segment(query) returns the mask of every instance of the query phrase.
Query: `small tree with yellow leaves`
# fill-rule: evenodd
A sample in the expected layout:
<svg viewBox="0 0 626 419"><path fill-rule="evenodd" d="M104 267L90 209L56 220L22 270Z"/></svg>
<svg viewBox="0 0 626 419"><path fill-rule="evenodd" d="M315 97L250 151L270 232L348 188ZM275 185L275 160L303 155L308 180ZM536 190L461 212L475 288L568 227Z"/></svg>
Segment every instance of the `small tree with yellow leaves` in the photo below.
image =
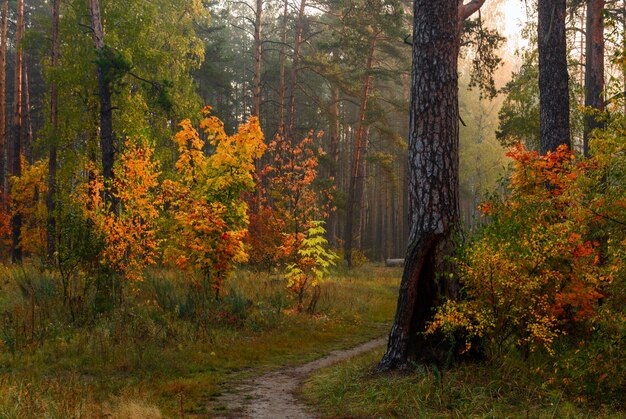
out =
<svg viewBox="0 0 626 419"><path fill-rule="evenodd" d="M244 262L247 258L243 243L248 223L247 206L242 193L253 190L254 159L260 158L266 148L258 120L255 116L247 123L240 126L238 132L229 137L225 132L223 123L216 117L210 115L210 107L206 107L203 112L204 117L200 126L204 131L214 152L208 156L204 154L205 144L189 119L178 124L181 128L174 138L180 155L176 164L177 178L163 182L164 194L171 216L167 226L166 259L173 261L181 269L193 268L201 272L205 283L210 283L217 299L224 281L236 262Z"/></svg>

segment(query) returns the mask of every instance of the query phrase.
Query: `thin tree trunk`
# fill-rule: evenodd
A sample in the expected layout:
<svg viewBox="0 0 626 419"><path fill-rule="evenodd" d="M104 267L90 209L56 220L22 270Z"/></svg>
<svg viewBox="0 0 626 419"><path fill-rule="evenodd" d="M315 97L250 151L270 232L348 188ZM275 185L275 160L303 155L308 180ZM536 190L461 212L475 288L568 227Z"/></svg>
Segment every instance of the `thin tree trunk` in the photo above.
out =
<svg viewBox="0 0 626 419"><path fill-rule="evenodd" d="M50 119L52 127L52 133L49 145L49 155L48 168L49 172L48 181L48 192L46 198L46 203L48 215L47 220L47 255L49 263L53 262L56 249L56 201L55 197L56 189L57 157L58 127L58 93L57 89L56 76L53 75L50 88ZM54 70L59 66L59 51L60 47L59 26L59 19L61 0L54 0L52 7L52 61L51 65Z"/></svg>
<svg viewBox="0 0 626 419"><path fill-rule="evenodd" d="M284 5L283 18L281 30L281 46L279 58L279 83L278 87L279 103L278 115L279 127L279 132L284 135L284 122L285 100L285 72L286 50L287 27L288 11L288 0L284 0Z"/></svg>
<svg viewBox="0 0 626 419"><path fill-rule="evenodd" d="M362 157L365 116L370 87L372 82L372 76L371 71L378 38L378 33L371 38L364 78L359 115L359 123L356 135L354 146L348 195L346 213L346 223L344 235L344 257L349 267L352 267L352 251L354 236L354 225L359 223L360 208L361 202L357 201L358 188L362 188L362 181L358 176Z"/></svg>
<svg viewBox="0 0 626 419"><path fill-rule="evenodd" d="M255 62L254 85L254 97L252 115L255 116L260 117L261 100L261 73L262 51L262 24L263 4L263 0L256 0L255 21L255 30L254 34L255 48Z"/></svg>
<svg viewBox="0 0 626 419"><path fill-rule="evenodd" d="M23 89L24 99L24 109L25 125L23 147L23 152L25 159L29 164L33 163L32 149L33 135L31 114L30 91L28 73L28 67L25 61L22 69L24 73L23 75L24 85Z"/></svg>
<svg viewBox="0 0 626 419"><path fill-rule="evenodd" d="M106 78L105 69L103 65L98 64L97 69L99 90L100 110L100 144L102 156L103 175L105 183L109 183L113 178L114 152L111 95L110 87ZM104 35L100 12L99 0L89 0L91 19L92 38L98 55L103 55L105 51ZM111 203L114 208L114 201L111 193L105 193L105 202Z"/></svg>
<svg viewBox="0 0 626 419"><path fill-rule="evenodd" d="M294 50L292 62L290 86L289 109L287 121L287 127L286 136L290 141L295 142L294 135L295 103L295 93L298 81L300 52L301 48L304 23L304 14L306 6L306 0L301 0L295 31Z"/></svg>
<svg viewBox="0 0 626 419"><path fill-rule="evenodd" d="M0 55L0 211L4 209L5 205L5 195L7 191L7 164L7 144L8 144L6 132L6 67L7 45L7 36L9 1L4 0L2 8L1 34Z"/></svg>
<svg viewBox="0 0 626 419"><path fill-rule="evenodd" d="M541 153L545 154L550 151L555 151L558 146L564 144L571 148L569 112L570 102L569 98L568 81L565 21L566 13L566 0L539 0L538 7L538 39L539 61L540 113L540 133Z"/></svg>
<svg viewBox="0 0 626 419"><path fill-rule="evenodd" d="M14 128L13 137L12 176L21 176L21 156L22 152L21 147L22 125L22 91L23 59L22 44L23 30L24 4L23 0L18 0L17 7L17 22L15 40L16 49L15 70L14 119L13 124ZM18 211L14 211L11 219L12 241L12 261L18 263L22 261L22 250L20 242L22 227L22 216Z"/></svg>
<svg viewBox="0 0 626 419"><path fill-rule="evenodd" d="M430 360L433 353L432 342L421 334L439 302L440 295L444 293L454 298L457 291L451 282L441 278L437 281L436 274L442 270L445 257L450 250L454 235L459 229L458 170L459 166L458 87L459 12L457 0L414 0L413 52L409 146L409 220L411 229L395 319L390 334L387 350L377 368L382 371L403 367L412 359Z"/></svg>
<svg viewBox="0 0 626 419"><path fill-rule="evenodd" d="M588 0L587 5L586 35L585 87L585 107L591 107L600 112L604 111L604 102L603 98L604 82L604 21L603 17L604 7L604 0ZM598 128L602 127L602 123L596 119L595 115L587 115L585 119L585 123L583 143L583 154L588 157L589 147L589 137L592 130Z"/></svg>
<svg viewBox="0 0 626 419"><path fill-rule="evenodd" d="M333 186L337 187L338 185L339 148L339 88L335 86L331 86L331 101L329 105L329 154L330 158L329 167L329 178L331 179ZM327 233L327 238L332 248L337 246L337 211L330 211L328 216Z"/></svg>

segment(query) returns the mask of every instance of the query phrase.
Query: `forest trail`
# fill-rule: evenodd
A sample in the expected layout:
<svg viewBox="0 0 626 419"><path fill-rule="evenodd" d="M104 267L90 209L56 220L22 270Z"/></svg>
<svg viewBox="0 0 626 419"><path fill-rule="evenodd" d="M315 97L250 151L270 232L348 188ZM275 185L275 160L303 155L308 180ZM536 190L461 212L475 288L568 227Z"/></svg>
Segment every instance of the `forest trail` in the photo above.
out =
<svg viewBox="0 0 626 419"><path fill-rule="evenodd" d="M329 355L298 367L284 368L249 380L237 386L234 391L224 394L217 399L219 403L227 407L227 414L221 417L230 417L264 419L286 418L291 419L307 419L317 417L314 413L295 397L294 393L309 375L320 369L370 351L386 344L387 340L386 336L366 342L350 349L333 351Z"/></svg>

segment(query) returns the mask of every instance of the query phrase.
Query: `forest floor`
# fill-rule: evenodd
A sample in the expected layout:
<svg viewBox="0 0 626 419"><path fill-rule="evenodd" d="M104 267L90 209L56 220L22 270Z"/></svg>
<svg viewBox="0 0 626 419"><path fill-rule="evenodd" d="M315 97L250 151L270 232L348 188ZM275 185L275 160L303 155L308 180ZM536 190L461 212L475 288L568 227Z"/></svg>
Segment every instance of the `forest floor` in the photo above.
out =
<svg viewBox="0 0 626 419"><path fill-rule="evenodd" d="M228 391L220 396L217 401L221 407L226 409L223 415L217 417L229 418L233 417L242 418L271 419L279 417L293 419L305 419L317 417L308 407L296 397L296 393L304 382L306 378L316 371L330 366L338 362L345 361L351 358L373 350L386 344L386 336L363 343L350 349L333 351L326 356L298 367L284 368L237 384L235 388Z"/></svg>

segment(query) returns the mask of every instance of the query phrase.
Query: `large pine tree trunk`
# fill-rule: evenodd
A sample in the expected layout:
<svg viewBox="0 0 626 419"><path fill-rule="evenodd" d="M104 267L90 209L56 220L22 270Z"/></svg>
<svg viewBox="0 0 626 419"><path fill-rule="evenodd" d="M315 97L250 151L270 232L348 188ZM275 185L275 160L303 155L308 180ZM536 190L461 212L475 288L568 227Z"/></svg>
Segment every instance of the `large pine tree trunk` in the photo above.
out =
<svg viewBox="0 0 626 419"><path fill-rule="evenodd" d="M97 68L99 90L100 112L100 144L102 156L103 176L106 183L110 182L113 176L114 152L111 95L110 87L108 83L103 65L99 64ZM101 20L99 0L89 0L92 36L96 50L99 55L105 54L104 32ZM111 194L105 194L105 200L113 205L113 200Z"/></svg>
<svg viewBox="0 0 626 419"><path fill-rule="evenodd" d="M13 139L12 176L21 176L21 159L22 149L21 145L22 129L22 97L23 57L22 44L23 32L24 4L23 0L18 0L17 7L17 22L15 39L16 51L15 67L14 102ZM22 250L20 242L20 238L22 229L22 219L21 215L18 211L14 211L11 220L12 242L12 258L13 262L21 262L22 258Z"/></svg>
<svg viewBox="0 0 626 419"><path fill-rule="evenodd" d="M56 81L53 77L50 88L50 120L52 128L52 134L50 139L48 169L49 173L48 180L48 192L46 197L47 215L47 256L49 262L53 262L56 249L56 243L55 239L56 233L56 202L55 198L56 190L57 156L58 126L58 94ZM52 6L52 60L51 65L53 69L57 69L59 62L59 51L60 47L59 26L59 19L61 0L54 0Z"/></svg>
<svg viewBox="0 0 626 419"><path fill-rule="evenodd" d="M566 14L566 0L539 0L538 9L538 40L539 62L540 114L540 141L542 154L555 150L559 145L564 144L571 148L570 134L569 111L570 106L568 84L565 20Z"/></svg>
<svg viewBox="0 0 626 419"><path fill-rule="evenodd" d="M604 7L604 0L588 0L587 5L586 36L585 84L585 106L594 108L599 111L604 111L604 106L603 94L604 86L604 21L603 17ZM602 127L602 123L597 120L593 115L588 115L585 119L583 150L584 155L588 156L588 144L590 132L594 129Z"/></svg>
<svg viewBox="0 0 626 419"><path fill-rule="evenodd" d="M6 160L7 156L6 113L6 77L7 37L9 2L8 0L4 0L2 8L2 18L0 30L1 31L0 58L0 211L5 207L4 195L7 191L6 175L7 171Z"/></svg>
<svg viewBox="0 0 626 419"><path fill-rule="evenodd" d="M458 123L458 81L457 66L459 41L457 0L414 0L412 85L410 116L409 161L409 220L411 229L395 319L390 334L387 350L377 368L381 371L403 367L411 359L429 359L436 344L418 334L430 319L442 293L455 297L456 290L451 281L447 284L444 277L436 279L436 274L443 268L444 258L450 250L454 235L459 230L458 177L459 156L458 151L459 132Z"/></svg>
<svg viewBox="0 0 626 419"><path fill-rule="evenodd" d="M348 191L346 214L346 222L344 236L344 257L349 267L352 267L352 250L353 246L355 225L358 226L359 222L362 193L364 179L359 177L359 172L363 155L364 145L365 117L370 90L372 82L372 76L371 71L379 33L375 34L370 41L369 49L365 71L365 76L363 83L359 116L359 123L354 144L350 180Z"/></svg>

